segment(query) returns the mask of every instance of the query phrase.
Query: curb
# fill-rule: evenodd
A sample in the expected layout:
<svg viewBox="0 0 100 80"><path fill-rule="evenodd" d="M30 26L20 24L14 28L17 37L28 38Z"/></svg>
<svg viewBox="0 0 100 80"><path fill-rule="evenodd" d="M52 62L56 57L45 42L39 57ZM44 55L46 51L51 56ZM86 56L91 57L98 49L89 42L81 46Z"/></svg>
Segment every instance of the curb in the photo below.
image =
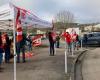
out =
<svg viewBox="0 0 100 80"><path fill-rule="evenodd" d="M76 78L75 74L77 62L82 60L81 56L89 50L84 50L82 51L76 55L75 54L76 58L75 56L72 60L70 71L68 74L69 75L68 78L69 76L68 80L75 80Z"/></svg>
<svg viewBox="0 0 100 80"><path fill-rule="evenodd" d="M83 58L84 58L85 54L88 50L86 50L82 51L82 52L78 54L77 59L76 57L73 67L74 67L74 71L73 75L74 73L73 80L76 80L76 75L75 74L76 70L76 66L78 62L82 62ZM81 80L82 78L82 70L81 72ZM81 65L82 67L82 64Z"/></svg>

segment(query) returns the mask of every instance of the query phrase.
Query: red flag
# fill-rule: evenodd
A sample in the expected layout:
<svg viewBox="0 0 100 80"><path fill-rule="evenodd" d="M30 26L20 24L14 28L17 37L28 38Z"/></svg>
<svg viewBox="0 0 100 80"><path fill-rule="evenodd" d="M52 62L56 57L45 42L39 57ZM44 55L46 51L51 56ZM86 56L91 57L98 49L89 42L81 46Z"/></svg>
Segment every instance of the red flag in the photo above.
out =
<svg viewBox="0 0 100 80"><path fill-rule="evenodd" d="M21 22L19 18L20 18L20 10L21 9L17 8L18 12L17 11L16 22L16 28L17 34L16 38L17 42L19 42L23 39L22 34L22 29Z"/></svg>
<svg viewBox="0 0 100 80"><path fill-rule="evenodd" d="M26 13L27 11L23 9L22 11L21 9L21 18L25 19L26 17Z"/></svg>
<svg viewBox="0 0 100 80"><path fill-rule="evenodd" d="M22 28L21 23L22 22L18 21L17 28L17 35L16 39L17 37L17 42L19 42L23 39L22 34Z"/></svg>
<svg viewBox="0 0 100 80"><path fill-rule="evenodd" d="M15 8L18 10L16 18L16 28L19 20L20 14L20 9L19 8Z"/></svg>

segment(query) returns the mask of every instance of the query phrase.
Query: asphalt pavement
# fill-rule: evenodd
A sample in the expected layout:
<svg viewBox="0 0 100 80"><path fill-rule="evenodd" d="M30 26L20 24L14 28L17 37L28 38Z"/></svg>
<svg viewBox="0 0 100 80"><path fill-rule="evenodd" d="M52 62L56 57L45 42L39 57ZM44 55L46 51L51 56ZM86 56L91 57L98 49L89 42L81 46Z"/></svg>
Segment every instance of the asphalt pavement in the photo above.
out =
<svg viewBox="0 0 100 80"><path fill-rule="evenodd" d="M57 54L54 56L49 56L49 52L48 48L36 48L38 49L34 49L34 54L36 54L36 55L30 58L27 58L27 59L26 63L17 63L17 80L66 80L66 76L64 72L64 49L59 49L57 50ZM0 80L13 80L13 60L11 60L11 63L5 64L7 63L3 63L3 65L4 69L3 72L0 72Z"/></svg>
<svg viewBox="0 0 100 80"><path fill-rule="evenodd" d="M57 51L55 56L49 56L49 47L46 46L42 47L34 48L33 51L34 56L33 56L30 58L26 58L26 63L17 63L17 80L68 80L67 77L68 79L68 75L65 74L65 55L64 51L65 51L63 43L60 47L59 49L56 49ZM10 63L6 64L7 63L3 63L2 65L4 69L3 68L3 72L0 72L0 80L14 80L13 76L14 72L13 67L14 66L13 63L13 58ZM68 60L68 72L70 75L73 73L72 70L73 72L72 68L73 70L72 64L73 66L73 58L77 58L75 57L70 56L71 54L69 55ZM47 40L47 43L45 40L44 43L48 45L49 44ZM80 52L81 51L77 51L76 50L75 55Z"/></svg>
<svg viewBox="0 0 100 80"><path fill-rule="evenodd" d="M82 64L83 66L82 65L82 70L83 80L100 80L100 48L96 48L96 49L88 51L86 55Z"/></svg>

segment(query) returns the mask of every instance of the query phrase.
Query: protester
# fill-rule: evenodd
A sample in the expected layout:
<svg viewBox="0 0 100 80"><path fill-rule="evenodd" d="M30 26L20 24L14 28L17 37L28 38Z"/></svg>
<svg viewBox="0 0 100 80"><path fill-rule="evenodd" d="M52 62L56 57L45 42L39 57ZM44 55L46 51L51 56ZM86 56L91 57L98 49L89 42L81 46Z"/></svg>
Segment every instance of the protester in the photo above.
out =
<svg viewBox="0 0 100 80"><path fill-rule="evenodd" d="M79 37L77 33L75 32L70 36L72 37L72 41L74 49L74 50L77 49L78 51L79 47Z"/></svg>
<svg viewBox="0 0 100 80"><path fill-rule="evenodd" d="M59 48L60 42L60 38L59 33L56 37L56 48Z"/></svg>
<svg viewBox="0 0 100 80"><path fill-rule="evenodd" d="M13 38L9 40L11 41L10 51L11 55L10 53L10 58L11 60L14 56L14 47L13 49L14 45Z"/></svg>
<svg viewBox="0 0 100 80"><path fill-rule="evenodd" d="M54 56L54 51L55 53L54 47L55 39L54 41L52 32L49 32L48 35L50 46L50 56Z"/></svg>
<svg viewBox="0 0 100 80"><path fill-rule="evenodd" d="M86 49L87 48L87 44L88 38L86 33L84 36L84 41Z"/></svg>
<svg viewBox="0 0 100 80"><path fill-rule="evenodd" d="M78 36L77 34L76 39L76 46L77 50L79 50L80 44L79 34Z"/></svg>
<svg viewBox="0 0 100 80"><path fill-rule="evenodd" d="M25 62L25 44L24 35L22 35L22 40L16 42L18 43L16 45L17 47L16 51L17 49L17 63L20 63L20 52L22 52L23 62Z"/></svg>
<svg viewBox="0 0 100 80"><path fill-rule="evenodd" d="M10 48L11 42L8 35L7 36L7 32L5 35L5 39L6 41L4 45L5 58L5 62L8 63L9 63L10 57Z"/></svg>
<svg viewBox="0 0 100 80"><path fill-rule="evenodd" d="M68 53L69 52L73 51L71 49L71 44L72 40L71 39L71 34L70 36L69 32L65 32L61 35L64 36L66 41Z"/></svg>
<svg viewBox="0 0 100 80"><path fill-rule="evenodd" d="M30 41L27 41L28 50L29 52L32 51L32 40L30 34L28 34L27 39Z"/></svg>
<svg viewBox="0 0 100 80"><path fill-rule="evenodd" d="M5 56L5 62L8 63L9 63L10 57L10 45L11 43L8 35L5 31L2 35L2 42L4 50Z"/></svg>
<svg viewBox="0 0 100 80"><path fill-rule="evenodd" d="M28 40L25 33L23 33L22 36L22 40L18 42L17 42L16 46L17 44L17 63L20 63L20 52L22 52L22 55L23 63L26 62L25 57L25 51L26 41L29 41L30 42L29 38Z"/></svg>
<svg viewBox="0 0 100 80"><path fill-rule="evenodd" d="M0 73L2 71L1 64L2 64L3 54L3 47L1 34L0 32Z"/></svg>

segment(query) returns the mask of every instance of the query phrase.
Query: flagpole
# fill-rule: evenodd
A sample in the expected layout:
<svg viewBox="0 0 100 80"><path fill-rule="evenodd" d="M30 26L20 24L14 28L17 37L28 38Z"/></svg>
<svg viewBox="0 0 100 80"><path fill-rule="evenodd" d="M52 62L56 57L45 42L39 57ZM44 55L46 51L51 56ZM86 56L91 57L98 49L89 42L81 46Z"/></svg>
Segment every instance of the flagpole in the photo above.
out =
<svg viewBox="0 0 100 80"><path fill-rule="evenodd" d="M13 76L14 80L16 80L16 34L15 21L15 11L13 5L10 0L9 1L9 2L13 8L12 7L13 15L13 21L12 19L13 23L13 40L14 44L13 46L14 54L14 78Z"/></svg>
<svg viewBox="0 0 100 80"><path fill-rule="evenodd" d="M14 8L12 2L12 0L9 0L8 2L13 8L12 7L13 17L13 21L12 19L13 23L13 38L14 46L13 44L14 56L14 78L13 76L14 80L16 80L16 37L15 32L16 34L15 21L15 13Z"/></svg>
<svg viewBox="0 0 100 80"><path fill-rule="evenodd" d="M15 20L13 20L13 30L14 42L14 80L16 80L16 38L15 31L16 33L15 24Z"/></svg>

